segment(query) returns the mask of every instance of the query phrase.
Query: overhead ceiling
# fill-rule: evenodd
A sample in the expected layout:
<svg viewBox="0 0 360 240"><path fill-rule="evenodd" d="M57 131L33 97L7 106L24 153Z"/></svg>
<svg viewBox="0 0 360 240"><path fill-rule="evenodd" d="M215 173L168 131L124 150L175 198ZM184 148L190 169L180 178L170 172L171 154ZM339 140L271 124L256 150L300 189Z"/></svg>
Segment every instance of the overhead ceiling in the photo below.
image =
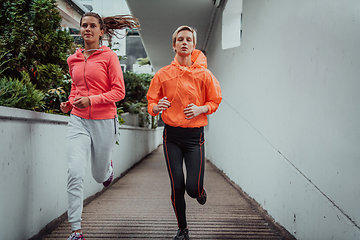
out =
<svg viewBox="0 0 360 240"><path fill-rule="evenodd" d="M172 34L180 25L188 25L197 30L198 36L196 48L202 50L208 30L211 25L211 20L216 8L215 5L216 0L127 0L128 6L133 16L137 17L141 24L140 35L149 58L155 71L168 64L172 61L175 55L172 49Z"/></svg>

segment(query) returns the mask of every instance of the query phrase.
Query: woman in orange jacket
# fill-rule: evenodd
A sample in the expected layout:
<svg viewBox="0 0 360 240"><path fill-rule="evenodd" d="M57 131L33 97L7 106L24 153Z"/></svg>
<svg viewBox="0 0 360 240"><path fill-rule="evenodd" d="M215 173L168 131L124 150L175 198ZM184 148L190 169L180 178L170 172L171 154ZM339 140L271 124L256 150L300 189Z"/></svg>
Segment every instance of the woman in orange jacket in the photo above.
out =
<svg viewBox="0 0 360 240"><path fill-rule="evenodd" d="M222 99L221 90L219 83L214 76L207 68L207 63L205 55L200 51L195 49L196 43L196 31L188 26L181 26L174 32L172 46L176 54L174 59L170 65L164 67L157 72L152 80L147 94L148 104L148 112L154 116L162 112L162 118L165 124L163 136L163 145L166 162L171 183L171 200L178 223L178 232L174 239L189 239L186 217L185 211L186 207L184 195L186 191L190 197L195 198L201 204L205 204L207 196L203 186L205 161L204 152L204 131L203 127L208 124L207 115L214 113L217 109ZM185 184L183 169L183 161L185 161L187 175Z"/></svg>
<svg viewBox="0 0 360 240"><path fill-rule="evenodd" d="M83 181L87 159L91 158L92 174L95 180L106 187L110 185L113 179L113 168L111 158L111 152L116 140L118 128L118 122L115 102L122 100L125 96L124 82L119 60L116 54L109 48L105 46L100 47L101 39L104 34L115 35L113 29L135 28L139 26L136 18L129 16L118 16L102 18L96 13L88 12L83 15L80 21L80 32L85 44L85 49L77 49L76 53L68 58L69 71L73 81L68 101L61 103L61 109L65 114L71 110L70 120L68 124L66 149L68 166L68 181L67 185L68 197L68 219L71 224L72 233L68 240L85 240L81 228L81 218L83 206Z"/></svg>

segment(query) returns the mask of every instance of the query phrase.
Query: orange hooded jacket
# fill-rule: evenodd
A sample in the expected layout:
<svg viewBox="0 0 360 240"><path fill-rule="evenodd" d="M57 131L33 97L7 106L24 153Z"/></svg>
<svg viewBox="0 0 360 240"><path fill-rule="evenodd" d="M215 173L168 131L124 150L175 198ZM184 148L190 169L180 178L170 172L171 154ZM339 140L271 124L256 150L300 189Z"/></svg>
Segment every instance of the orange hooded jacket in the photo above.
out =
<svg viewBox="0 0 360 240"><path fill-rule="evenodd" d="M217 109L222 99L220 84L211 72L207 68L207 63L206 56L199 50L194 50L191 57L193 64L189 67L181 66L175 57L171 64L160 69L155 75L152 80L147 94L148 106L148 112L153 116L157 115L153 111L153 107L158 104L158 101L166 96L172 105L162 113L162 118L165 124L175 127L192 128L202 127L208 124L207 115L214 113ZM193 103L198 106L208 105L208 112L205 114L201 114L193 119L187 120L183 111L188 106L186 105Z"/></svg>
<svg viewBox="0 0 360 240"><path fill-rule="evenodd" d="M71 105L74 101L74 98L88 96L90 100L91 105L86 108L81 109L74 106L72 109L71 113L79 117L87 119L96 119L94 120L116 118L117 112L115 102L122 100L125 96L125 89L123 76L119 60L115 52L108 47L102 46L99 50L95 52L86 59L84 57L82 53L82 49L77 49L76 53L68 57L67 62L69 66L69 70L72 80L71 92L68 99Z"/></svg>

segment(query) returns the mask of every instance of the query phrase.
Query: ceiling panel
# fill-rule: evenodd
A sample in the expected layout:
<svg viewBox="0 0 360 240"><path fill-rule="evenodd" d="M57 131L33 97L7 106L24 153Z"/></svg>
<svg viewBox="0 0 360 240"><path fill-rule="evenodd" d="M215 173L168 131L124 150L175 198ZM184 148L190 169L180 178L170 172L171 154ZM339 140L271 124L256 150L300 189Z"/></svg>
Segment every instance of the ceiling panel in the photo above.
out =
<svg viewBox="0 0 360 240"><path fill-rule="evenodd" d="M172 35L176 28L182 25L188 25L196 29L198 33L197 49L201 49L207 32L214 7L214 0L127 0L129 8L132 14L139 19L141 26L140 34L146 50L155 71L168 64L172 61L175 55L172 49Z"/></svg>

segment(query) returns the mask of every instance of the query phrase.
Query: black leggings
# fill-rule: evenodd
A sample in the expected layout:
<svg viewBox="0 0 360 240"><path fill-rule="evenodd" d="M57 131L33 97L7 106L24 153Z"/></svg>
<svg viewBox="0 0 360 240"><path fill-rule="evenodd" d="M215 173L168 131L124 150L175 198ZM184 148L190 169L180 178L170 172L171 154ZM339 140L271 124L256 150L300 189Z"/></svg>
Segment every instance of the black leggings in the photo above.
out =
<svg viewBox="0 0 360 240"><path fill-rule="evenodd" d="M171 200L177 219L179 228L184 230L187 226L186 217L186 206L184 194L186 189L189 196L193 198L200 197L203 191L204 169L205 165L204 146L204 132L203 127L199 128L188 128L174 127L167 125L165 125L163 136L163 145L165 158L171 183ZM187 175L185 184L183 169L183 160L185 160L186 170Z"/></svg>

